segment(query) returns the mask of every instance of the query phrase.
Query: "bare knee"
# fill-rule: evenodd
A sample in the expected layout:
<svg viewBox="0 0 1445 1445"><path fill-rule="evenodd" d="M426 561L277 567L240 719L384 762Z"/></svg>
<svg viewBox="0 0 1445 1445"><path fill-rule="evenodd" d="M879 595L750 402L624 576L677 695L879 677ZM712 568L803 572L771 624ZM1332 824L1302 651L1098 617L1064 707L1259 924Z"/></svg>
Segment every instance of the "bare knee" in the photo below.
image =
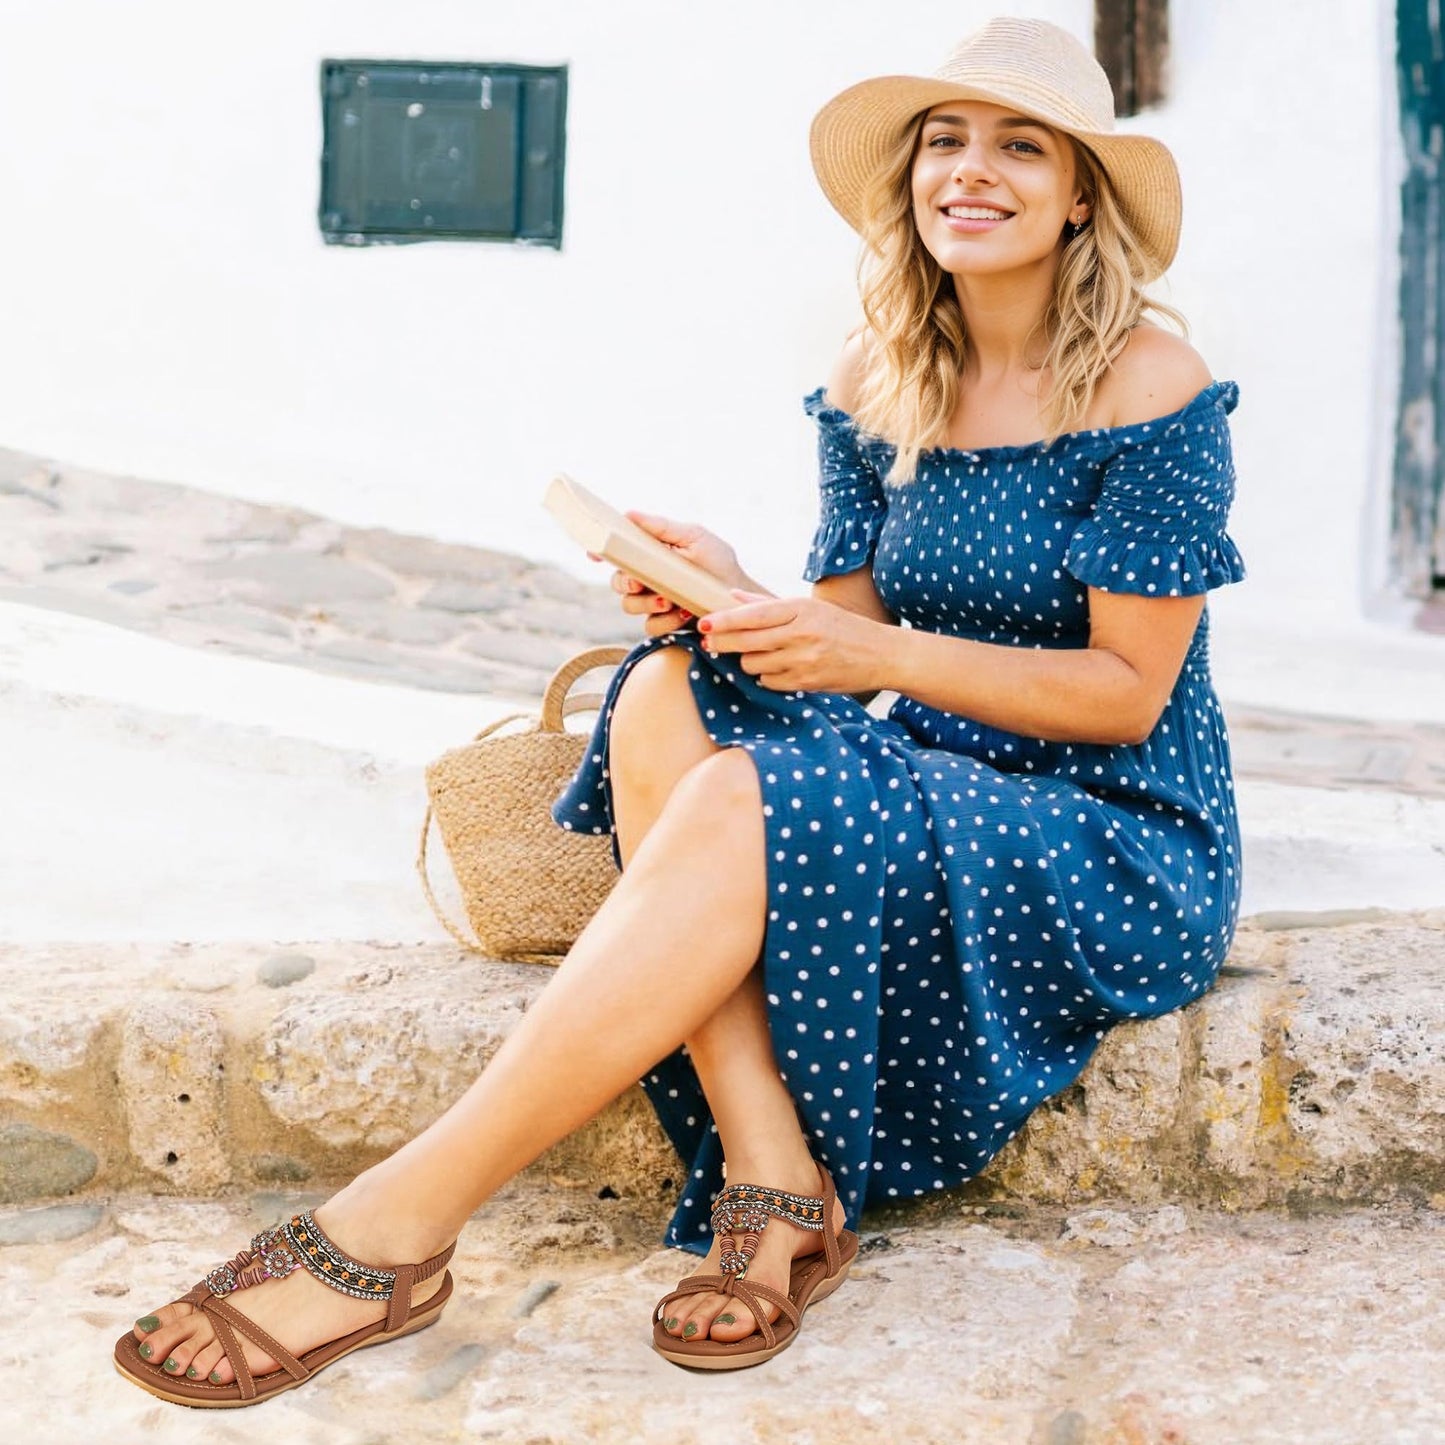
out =
<svg viewBox="0 0 1445 1445"><path fill-rule="evenodd" d="M652 827L679 779L716 750L701 722L688 679L691 656L683 647L665 647L654 651L635 664L617 696L609 733L608 758L619 847L625 864L630 861L643 837Z"/></svg>
<svg viewBox="0 0 1445 1445"><path fill-rule="evenodd" d="M720 831L736 825L748 832L761 832L762 798L756 769L750 756L741 748L726 748L694 766L675 788L668 809L687 815L690 820Z"/></svg>
<svg viewBox="0 0 1445 1445"><path fill-rule="evenodd" d="M609 733L609 770L615 783L625 787L658 787L668 792L678 776L715 749L699 718L688 677L691 655L682 647L664 647L641 659L630 671L615 702Z"/></svg>

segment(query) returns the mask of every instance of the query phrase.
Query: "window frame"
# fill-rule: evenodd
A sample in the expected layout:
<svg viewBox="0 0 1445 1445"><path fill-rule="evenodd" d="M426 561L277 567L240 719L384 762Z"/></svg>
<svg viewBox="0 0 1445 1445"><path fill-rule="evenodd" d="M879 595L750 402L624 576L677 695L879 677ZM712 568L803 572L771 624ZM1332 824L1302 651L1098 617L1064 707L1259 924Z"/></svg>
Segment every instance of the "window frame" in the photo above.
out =
<svg viewBox="0 0 1445 1445"><path fill-rule="evenodd" d="M356 246L410 244L427 241L475 241L562 249L564 211L568 67L492 62L327 58L321 61L322 142L317 220L326 244ZM501 172L510 161L511 189L493 205L511 206L510 222L504 225L485 215L486 198L475 199L471 224L453 216L437 224L432 216L446 207L447 199L416 192L409 205L417 211L414 223L390 201L356 194L357 174L364 171L368 130L374 138L396 122L370 95L358 103L357 92L382 79L389 102L404 103L411 79L407 118L420 117L433 83L455 90L457 80L475 79L479 109L491 110L494 90L508 95L512 127L509 148L484 156L479 146L471 157L474 163L490 158ZM346 124L347 113L360 117L355 124Z"/></svg>

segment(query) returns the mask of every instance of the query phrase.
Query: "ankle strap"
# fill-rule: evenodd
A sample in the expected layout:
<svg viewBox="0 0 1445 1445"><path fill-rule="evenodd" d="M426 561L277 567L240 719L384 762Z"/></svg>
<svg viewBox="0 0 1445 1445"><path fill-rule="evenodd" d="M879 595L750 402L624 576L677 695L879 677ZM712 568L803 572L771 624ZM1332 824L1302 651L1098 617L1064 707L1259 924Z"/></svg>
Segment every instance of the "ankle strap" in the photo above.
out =
<svg viewBox="0 0 1445 1445"><path fill-rule="evenodd" d="M445 1250L419 1265L407 1265L396 1267L393 1289L388 1305L385 1327L387 1333L392 1333L404 1324L410 1313L413 1286L433 1277L442 1270L453 1256L456 1246L454 1241Z"/></svg>
<svg viewBox="0 0 1445 1445"><path fill-rule="evenodd" d="M823 1165L817 1165L822 1191L820 1196L806 1196L750 1184L730 1184L719 1192L712 1211L711 1226L721 1245L719 1267L723 1274L741 1280L746 1274L768 1219L774 1217L801 1229L821 1233L829 1279L841 1265L841 1253L833 1220L837 1192L831 1175Z"/></svg>

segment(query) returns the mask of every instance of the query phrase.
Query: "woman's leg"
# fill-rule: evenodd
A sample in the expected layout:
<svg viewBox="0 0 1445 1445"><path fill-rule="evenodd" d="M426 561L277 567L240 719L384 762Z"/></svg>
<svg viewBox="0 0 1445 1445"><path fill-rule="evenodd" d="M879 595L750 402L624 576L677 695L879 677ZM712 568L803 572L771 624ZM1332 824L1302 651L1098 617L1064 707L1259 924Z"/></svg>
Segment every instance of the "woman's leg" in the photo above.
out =
<svg viewBox="0 0 1445 1445"><path fill-rule="evenodd" d="M768 1023L760 968L753 968L731 997L686 1039L689 1055L717 1126L730 1178L808 1195L817 1193L818 1176L791 1097L778 1072ZM652 828L678 781L718 749L701 723L687 675L692 655L681 647L661 650L638 664L619 697L610 737L609 762L619 846L625 863ZM667 1321L668 1331L680 1338L743 1339L756 1327L748 1309L721 1295L707 1293L680 1302ZM778 1226L764 1235L748 1277L786 1292L792 1258L817 1250L816 1237ZM715 1244L700 1272L715 1272L719 1246ZM840 1229L845 1221L839 1204L834 1223Z"/></svg>
<svg viewBox="0 0 1445 1445"><path fill-rule="evenodd" d="M552 1144L573 1131L691 1035L733 994L758 957L765 914L764 838L756 774L748 757L725 753L700 765L684 780L607 901L574 946L559 971L469 1090L424 1133L360 1177L317 1211L318 1221L345 1253L379 1266L424 1260L447 1245L482 1201ZM237 1306L295 1354L378 1319L377 1306L337 1293L299 1271L236 1295ZM159 1327L136 1334L151 1349L147 1357L176 1373L233 1377L205 1315L181 1304L155 1311ZM247 1345L253 1370L266 1373L274 1363Z"/></svg>
<svg viewBox="0 0 1445 1445"><path fill-rule="evenodd" d="M764 836L756 775L748 758L732 753L697 760L672 790L618 885L550 984L471 1089L421 1136L363 1175L316 1213L342 1250L381 1266L419 1260L446 1246L481 1202L541 1152L584 1122L684 1039L696 1038L754 970L766 911ZM299 1273L246 1290L243 1310L296 1354L371 1321L376 1309L335 1292ZM138 1332L158 1364L227 1382L233 1376L204 1316L180 1304L157 1310L158 1327ZM265 1373L274 1363L247 1345L253 1369ZM767 1077L783 1092L769 1050Z"/></svg>

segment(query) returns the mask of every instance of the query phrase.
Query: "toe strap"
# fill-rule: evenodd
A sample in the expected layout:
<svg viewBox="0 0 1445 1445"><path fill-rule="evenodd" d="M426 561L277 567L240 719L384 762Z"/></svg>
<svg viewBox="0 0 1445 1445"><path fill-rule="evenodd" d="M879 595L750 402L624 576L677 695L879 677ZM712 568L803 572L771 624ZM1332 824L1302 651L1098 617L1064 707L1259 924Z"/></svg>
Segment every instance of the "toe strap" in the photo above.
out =
<svg viewBox="0 0 1445 1445"><path fill-rule="evenodd" d="M695 1275L681 1281L678 1287L659 1302L656 1318L663 1319L668 1305L677 1300L700 1293L717 1293L737 1298L752 1313L758 1331L769 1349L778 1343L775 1329L767 1317L765 1302L774 1306L789 1320L794 1330L801 1326L801 1312L788 1296L761 1283L736 1279L733 1275Z"/></svg>
<svg viewBox="0 0 1445 1445"><path fill-rule="evenodd" d="M233 1369L243 1399L253 1399L256 1393L254 1379L237 1336L243 1336L276 1361L291 1377L299 1382L308 1378L311 1372L292 1354L266 1331L224 1300L212 1298L205 1301L201 1308L211 1321L223 1350Z"/></svg>
<svg viewBox="0 0 1445 1445"><path fill-rule="evenodd" d="M739 1280L734 1282L731 1293L741 1300L751 1312L768 1348L773 1348L777 1341L775 1329L767 1319L764 1300L776 1306L782 1316L788 1319L795 1332L801 1325L801 1313L787 1296L774 1289L756 1282Z"/></svg>

